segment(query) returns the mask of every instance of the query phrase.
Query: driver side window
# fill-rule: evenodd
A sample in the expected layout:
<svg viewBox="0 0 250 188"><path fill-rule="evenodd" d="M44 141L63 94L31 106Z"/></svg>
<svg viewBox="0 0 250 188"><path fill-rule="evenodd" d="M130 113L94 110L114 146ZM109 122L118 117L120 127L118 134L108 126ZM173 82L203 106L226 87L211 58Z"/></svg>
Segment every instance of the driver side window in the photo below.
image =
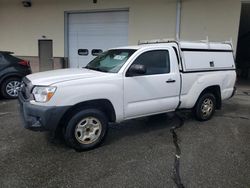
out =
<svg viewBox="0 0 250 188"><path fill-rule="evenodd" d="M145 52L138 57L137 58L133 63L134 64L138 64L145 65L147 71L146 72L144 75L149 75L162 74L169 73L170 71L170 65L169 52L166 50L152 50L154 51L149 51Z"/></svg>

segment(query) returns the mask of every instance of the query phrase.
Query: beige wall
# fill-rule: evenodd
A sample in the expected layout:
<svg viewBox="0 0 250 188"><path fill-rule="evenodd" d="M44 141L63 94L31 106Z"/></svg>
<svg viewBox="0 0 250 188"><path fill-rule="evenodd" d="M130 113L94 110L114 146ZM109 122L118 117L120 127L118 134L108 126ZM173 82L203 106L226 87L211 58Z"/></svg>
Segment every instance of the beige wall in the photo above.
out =
<svg viewBox="0 0 250 188"><path fill-rule="evenodd" d="M56 57L64 57L64 11L113 9L120 8L129 8L129 44L136 44L138 40L143 39L168 38L173 38L175 34L176 0L98 0L98 4L93 4L91 0L32 0L33 4L31 8L24 8L21 3L21 0L0 0L0 50L7 50L14 51L16 55L25 56L38 56L38 41L43 34L49 39L53 39L53 55ZM240 0L183 0L181 32L181 38L187 40L197 40L204 39L207 35L212 40L227 40L232 37L235 45L236 45L240 13Z"/></svg>
<svg viewBox="0 0 250 188"><path fill-rule="evenodd" d="M236 48L240 16L241 4L240 0L183 0L182 8L183 7L182 11L181 38L185 40L204 40L208 36L210 41L228 41L232 38L234 45L235 50Z"/></svg>
<svg viewBox="0 0 250 188"><path fill-rule="evenodd" d="M157 0L153 1L149 0L131 0L127 1L121 0L98 0L98 4L93 4L91 0L32 0L33 4L31 8L24 8L21 4L21 0L0 0L0 20L1 28L4 24L4 29L0 29L0 49L14 51L17 55L28 56L38 56L38 40L43 35L47 36L48 39L53 39L53 51L54 56L64 56L64 11L85 10L115 9L120 8L129 8L129 44L135 44L140 39L171 37L174 37L175 27L175 0Z"/></svg>

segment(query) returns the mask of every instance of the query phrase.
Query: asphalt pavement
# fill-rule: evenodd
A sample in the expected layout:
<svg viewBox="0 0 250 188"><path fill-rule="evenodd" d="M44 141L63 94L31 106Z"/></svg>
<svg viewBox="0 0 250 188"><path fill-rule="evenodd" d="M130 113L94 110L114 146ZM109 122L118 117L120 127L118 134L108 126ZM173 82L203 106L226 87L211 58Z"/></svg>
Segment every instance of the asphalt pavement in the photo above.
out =
<svg viewBox="0 0 250 188"><path fill-rule="evenodd" d="M170 129L178 124L179 120L173 114L161 115L133 120L118 124L111 125L106 141L101 147L87 152L77 152L67 147L62 140L53 138L51 134L43 132L34 132L24 129L21 124L17 100L0 100L0 187L81 187L105 187L109 188L130 187L168 188L177 187L174 181L174 173L175 147ZM216 112L215 116L208 122L198 122L187 112L180 113L185 120L183 126L177 129L178 143L181 151L180 160L180 176L182 184L188 188L204 187L250 188L250 87L240 87L235 97L224 102L221 110Z"/></svg>

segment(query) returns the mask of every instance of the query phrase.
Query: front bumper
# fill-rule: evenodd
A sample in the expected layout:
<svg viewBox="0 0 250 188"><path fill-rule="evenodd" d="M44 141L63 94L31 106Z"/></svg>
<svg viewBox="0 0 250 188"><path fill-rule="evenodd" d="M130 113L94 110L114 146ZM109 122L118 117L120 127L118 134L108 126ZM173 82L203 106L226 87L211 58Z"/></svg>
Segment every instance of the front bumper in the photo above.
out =
<svg viewBox="0 0 250 188"><path fill-rule="evenodd" d="M55 131L60 122L61 119L65 113L69 108L70 107L58 107L52 106L46 107L48 106L42 106L31 104L29 101L25 100L21 93L20 92L18 97L20 112L24 127L31 130L36 131Z"/></svg>

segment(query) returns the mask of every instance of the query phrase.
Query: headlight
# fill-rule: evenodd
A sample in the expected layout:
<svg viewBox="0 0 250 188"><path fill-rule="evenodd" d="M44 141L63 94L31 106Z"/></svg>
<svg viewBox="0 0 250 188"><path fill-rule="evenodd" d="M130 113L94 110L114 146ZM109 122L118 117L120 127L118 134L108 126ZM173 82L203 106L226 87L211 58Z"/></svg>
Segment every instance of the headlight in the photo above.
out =
<svg viewBox="0 0 250 188"><path fill-rule="evenodd" d="M54 87L50 86L50 87L37 86L33 89L32 93L35 99L35 101L40 102L46 102L50 100L54 94L56 90L56 87Z"/></svg>

